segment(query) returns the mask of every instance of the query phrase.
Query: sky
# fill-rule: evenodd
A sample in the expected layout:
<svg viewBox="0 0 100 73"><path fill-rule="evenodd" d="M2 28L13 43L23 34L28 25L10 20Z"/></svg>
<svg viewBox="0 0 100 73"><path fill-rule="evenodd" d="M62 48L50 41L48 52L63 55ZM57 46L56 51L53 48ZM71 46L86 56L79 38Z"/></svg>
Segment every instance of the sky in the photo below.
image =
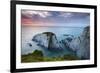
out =
<svg viewBox="0 0 100 73"><path fill-rule="evenodd" d="M54 11L42 11L38 10L40 11L34 10L21 10L21 22L22 26L34 26L32 27L39 26L58 26L62 27L60 26L67 27L85 27L89 25L90 25L90 14L88 13L84 13L72 12L68 12Z"/></svg>

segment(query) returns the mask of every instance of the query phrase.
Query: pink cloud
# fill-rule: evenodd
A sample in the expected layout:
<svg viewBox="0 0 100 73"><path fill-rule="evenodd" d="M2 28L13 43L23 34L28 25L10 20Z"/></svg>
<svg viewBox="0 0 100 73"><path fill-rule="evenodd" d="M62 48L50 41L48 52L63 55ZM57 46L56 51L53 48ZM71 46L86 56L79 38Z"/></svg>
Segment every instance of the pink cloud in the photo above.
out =
<svg viewBox="0 0 100 73"><path fill-rule="evenodd" d="M28 25L33 23L32 19L26 19L22 18L21 21L22 25Z"/></svg>

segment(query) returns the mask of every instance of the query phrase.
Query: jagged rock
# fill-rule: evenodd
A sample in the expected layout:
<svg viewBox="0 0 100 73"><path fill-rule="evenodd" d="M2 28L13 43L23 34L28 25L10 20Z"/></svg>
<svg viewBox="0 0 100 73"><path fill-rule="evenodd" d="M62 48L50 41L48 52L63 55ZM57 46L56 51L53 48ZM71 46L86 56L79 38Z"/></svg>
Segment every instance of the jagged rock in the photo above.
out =
<svg viewBox="0 0 100 73"><path fill-rule="evenodd" d="M80 37L80 41L79 48L81 49L77 50L77 55L83 59L89 59L90 57L90 27L88 26L89 27L85 27L83 32L82 33Z"/></svg>
<svg viewBox="0 0 100 73"><path fill-rule="evenodd" d="M72 53L70 54L74 54L74 50L73 52L72 48L70 48L70 44L75 37L72 35L68 34L64 34L62 37L62 40L60 42L61 47L67 50L68 51Z"/></svg>
<svg viewBox="0 0 100 73"><path fill-rule="evenodd" d="M42 46L43 47L48 49L49 50L60 50L61 48L57 39L56 35L54 33L50 32L43 32L45 33L38 34L33 37L32 41L34 41L38 43L38 45Z"/></svg>
<svg viewBox="0 0 100 73"><path fill-rule="evenodd" d="M90 57L90 27L88 26L86 27L85 27L81 35L75 38L71 38L73 39L70 41L67 39L62 40L64 41L64 45L65 45L75 52L75 53L79 58L84 59L89 59Z"/></svg>
<svg viewBox="0 0 100 73"><path fill-rule="evenodd" d="M68 40L66 41L71 42L74 38L74 36L69 34L64 34L63 37L63 39Z"/></svg>

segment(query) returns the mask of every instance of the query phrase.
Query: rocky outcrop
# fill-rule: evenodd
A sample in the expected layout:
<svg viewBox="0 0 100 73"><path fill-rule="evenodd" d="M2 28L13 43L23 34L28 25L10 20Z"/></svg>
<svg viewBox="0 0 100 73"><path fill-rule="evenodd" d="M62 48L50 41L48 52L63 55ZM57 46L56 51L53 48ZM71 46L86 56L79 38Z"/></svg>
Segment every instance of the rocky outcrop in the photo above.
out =
<svg viewBox="0 0 100 73"><path fill-rule="evenodd" d="M46 48L49 50L61 50L60 44L59 43L55 34L51 32L43 32L45 33L38 34L33 37L32 41L33 41L37 42L39 46Z"/></svg>
<svg viewBox="0 0 100 73"><path fill-rule="evenodd" d="M63 37L61 41L59 42L62 48L67 50L68 51L75 52L70 48L70 44L74 38L74 36L69 34L65 34L67 35L63 35Z"/></svg>
<svg viewBox="0 0 100 73"><path fill-rule="evenodd" d="M71 41L70 41L67 39L65 39L63 40L66 46L70 48L70 49L74 51L74 52L79 58L84 59L89 59L90 57L90 27L88 26L86 27L85 27L81 35L75 38L71 38Z"/></svg>
<svg viewBox="0 0 100 73"><path fill-rule="evenodd" d="M89 59L90 57L90 27L88 26L89 27L85 27L83 32L82 33L80 37L80 41L79 48L77 51L77 56L81 57L83 59Z"/></svg>

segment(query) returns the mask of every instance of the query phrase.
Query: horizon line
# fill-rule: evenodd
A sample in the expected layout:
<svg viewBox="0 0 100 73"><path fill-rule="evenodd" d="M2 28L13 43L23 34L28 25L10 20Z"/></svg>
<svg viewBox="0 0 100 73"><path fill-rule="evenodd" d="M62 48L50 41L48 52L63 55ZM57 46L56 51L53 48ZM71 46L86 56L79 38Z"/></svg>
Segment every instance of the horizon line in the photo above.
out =
<svg viewBox="0 0 100 73"><path fill-rule="evenodd" d="M77 28L83 28L88 26L79 26L80 27L76 26L33 26L29 25L31 26L27 25L20 25L23 27L66 27L64 28L68 27ZM91 25L87 25L89 26Z"/></svg>

